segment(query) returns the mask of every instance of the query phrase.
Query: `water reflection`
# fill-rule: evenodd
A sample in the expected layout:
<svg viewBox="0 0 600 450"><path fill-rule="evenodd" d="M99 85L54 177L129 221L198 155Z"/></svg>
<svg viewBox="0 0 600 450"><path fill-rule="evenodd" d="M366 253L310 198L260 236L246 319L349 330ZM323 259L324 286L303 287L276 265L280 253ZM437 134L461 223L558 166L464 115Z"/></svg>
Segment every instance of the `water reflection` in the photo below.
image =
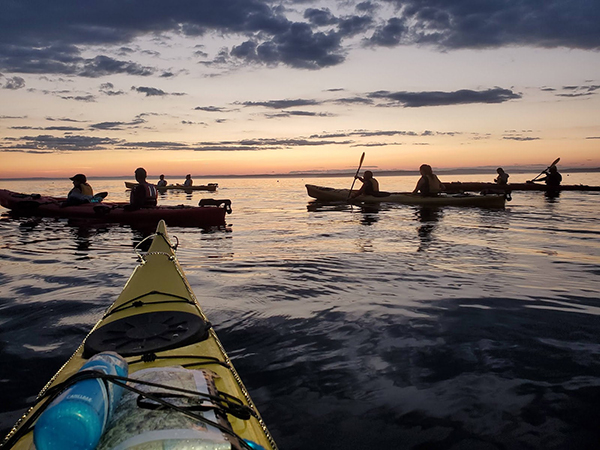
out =
<svg viewBox="0 0 600 450"><path fill-rule="evenodd" d="M362 214L361 223L363 225L369 226L374 224L379 221L380 204L370 204L368 205L361 205L360 208Z"/></svg>
<svg viewBox="0 0 600 450"><path fill-rule="evenodd" d="M560 196L560 190L552 190L548 189L550 190L545 191L544 196L548 203L556 203L558 200Z"/></svg>
<svg viewBox="0 0 600 450"><path fill-rule="evenodd" d="M420 244L417 250L419 252L427 250L433 239L432 234L442 216L442 212L440 208L434 207L423 206L416 209L415 214L415 219L423 224L417 228L418 235L420 239Z"/></svg>
<svg viewBox="0 0 600 450"><path fill-rule="evenodd" d="M334 202L312 201L307 203L307 210L311 212L328 211L345 211L350 209L351 205L346 202L342 202L338 201Z"/></svg>

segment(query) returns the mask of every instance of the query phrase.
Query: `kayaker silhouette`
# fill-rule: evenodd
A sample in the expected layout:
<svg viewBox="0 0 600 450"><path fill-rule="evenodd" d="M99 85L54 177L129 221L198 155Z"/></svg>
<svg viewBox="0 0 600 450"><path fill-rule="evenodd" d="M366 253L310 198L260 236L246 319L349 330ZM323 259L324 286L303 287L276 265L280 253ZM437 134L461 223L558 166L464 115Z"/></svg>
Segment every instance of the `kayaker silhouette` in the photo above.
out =
<svg viewBox="0 0 600 450"><path fill-rule="evenodd" d="M83 174L77 174L70 178L73 183L73 187L69 192L66 201L61 204L62 207L80 205L86 203L97 203L107 196L107 192L102 192L94 195L92 187L87 181L87 177Z"/></svg>
<svg viewBox="0 0 600 450"><path fill-rule="evenodd" d="M494 179L494 182L499 185L507 185L509 176L502 168L498 168L497 171L498 177Z"/></svg>
<svg viewBox="0 0 600 450"><path fill-rule="evenodd" d="M167 186L167 182L165 179L165 175L163 174L161 174L158 181L156 186L159 187L163 187Z"/></svg>
<svg viewBox="0 0 600 450"><path fill-rule="evenodd" d="M434 174L431 166L427 164L420 165L420 171L421 177L418 181L416 186L413 192L413 194L419 193L425 196L435 196L444 190L444 186L436 175Z"/></svg>
<svg viewBox="0 0 600 450"><path fill-rule="evenodd" d="M544 181L549 188L555 188L559 187L562 181L562 175L558 171L556 165L551 165L548 169L545 177L540 178L535 181Z"/></svg>
<svg viewBox="0 0 600 450"><path fill-rule="evenodd" d="M361 181L363 184L357 192L353 193L351 197L353 198L357 197L361 195L372 195L376 196L379 192L379 184L377 180L373 176L372 171L366 170L363 175L363 177L356 175L355 178Z"/></svg>
<svg viewBox="0 0 600 450"><path fill-rule="evenodd" d="M132 188L130 196L130 204L128 209L137 209L147 207L152 207L157 205L157 196L158 196L156 187L146 181L147 173L144 168L140 167L135 170L135 177L138 185Z"/></svg>

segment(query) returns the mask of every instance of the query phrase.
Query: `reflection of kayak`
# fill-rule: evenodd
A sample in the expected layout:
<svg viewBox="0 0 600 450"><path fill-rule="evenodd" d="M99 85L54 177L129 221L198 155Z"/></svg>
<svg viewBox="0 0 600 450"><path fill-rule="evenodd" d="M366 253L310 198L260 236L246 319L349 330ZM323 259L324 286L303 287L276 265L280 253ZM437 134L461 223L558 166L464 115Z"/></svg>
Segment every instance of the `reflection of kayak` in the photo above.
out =
<svg viewBox="0 0 600 450"><path fill-rule="evenodd" d="M198 207L181 205L177 206L161 206L131 210L127 210L128 203L114 202L89 203L73 206L61 206L67 198L48 197L35 194L33 195L21 194L6 190L0 189L0 205L11 210L15 215L53 217L95 220L99 222L149 226L153 227L162 219L172 226L184 226L205 228L225 225L226 208L209 205Z"/></svg>
<svg viewBox="0 0 600 450"><path fill-rule="evenodd" d="M381 193L381 196L361 196L351 199L352 202L377 203L386 202L410 205L453 206L503 207L506 200L504 194L480 195L458 194L441 194L438 196L423 196L418 194L406 193ZM348 201L349 193L349 189L338 189L307 184L306 187L309 196L321 201Z"/></svg>
<svg viewBox="0 0 600 450"><path fill-rule="evenodd" d="M175 255L174 247L169 239L164 222L160 222L148 253L140 255L141 263L135 270L121 293L73 355L52 379L40 395L53 393L52 388L68 379L92 356L105 351L117 352L128 361L129 378L155 382L161 385L152 387L129 381L130 386L154 395L162 401L183 405L181 413L169 407L156 408L158 404L141 394L140 397L126 389L101 438L98 448L128 448L135 443L145 448L144 443L153 448L186 448L193 443L193 448L276 450L276 445L210 323L202 311ZM50 401L46 398L36 405L21 419L5 443L6 448L31 449L33 432L27 431L32 417ZM180 392L168 392L164 385L176 385L205 393L185 396ZM188 417L185 413L200 416L200 419ZM129 446L123 442L129 438Z"/></svg>
<svg viewBox="0 0 600 450"><path fill-rule="evenodd" d="M557 187L549 187L545 184L535 183L510 183L506 185L499 185L495 183L477 182L452 182L448 183L444 182L446 192L451 192L472 191L476 192L488 190L507 191L557 191L561 190L570 191L600 191L600 186L574 185L561 185Z"/></svg>
<svg viewBox="0 0 600 450"><path fill-rule="evenodd" d="M184 186L179 184L173 184L167 185L162 187L156 186L158 190L183 190L188 191L201 190L214 192L218 187L218 183L210 183L206 185ZM138 185L137 183L131 182L125 182L126 188L130 189Z"/></svg>

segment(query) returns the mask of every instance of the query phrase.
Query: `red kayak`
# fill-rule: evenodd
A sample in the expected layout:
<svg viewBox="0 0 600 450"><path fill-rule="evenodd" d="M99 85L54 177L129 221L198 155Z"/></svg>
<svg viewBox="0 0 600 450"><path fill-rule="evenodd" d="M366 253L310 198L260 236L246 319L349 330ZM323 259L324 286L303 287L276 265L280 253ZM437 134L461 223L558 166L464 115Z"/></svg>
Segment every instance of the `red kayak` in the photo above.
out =
<svg viewBox="0 0 600 450"><path fill-rule="evenodd" d="M132 225L155 226L162 219L170 226L193 227L206 228L225 225L225 214L231 211L229 199L209 202L204 201L200 207L182 205L174 206L159 206L132 210L128 208L128 203L120 202L87 203L79 205L63 206L66 198L42 196L38 194L21 194L0 188L0 205L10 210L14 214L22 216L37 216L93 220L106 223L116 223Z"/></svg>

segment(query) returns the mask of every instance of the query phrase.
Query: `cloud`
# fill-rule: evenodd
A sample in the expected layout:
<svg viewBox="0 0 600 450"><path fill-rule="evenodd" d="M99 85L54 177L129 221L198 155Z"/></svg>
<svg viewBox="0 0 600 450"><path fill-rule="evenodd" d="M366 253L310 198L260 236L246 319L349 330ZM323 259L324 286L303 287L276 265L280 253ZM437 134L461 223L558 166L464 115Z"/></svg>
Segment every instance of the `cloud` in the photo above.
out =
<svg viewBox="0 0 600 450"><path fill-rule="evenodd" d="M222 36L230 46L212 59L211 63L280 65L315 70L341 64L356 43L352 38L358 36L366 45L392 47L403 45L432 46L442 50L494 48L513 46L552 48L561 47L591 50L600 50L600 11L597 0L513 0L493 1L453 0L390 0L326 3L289 2L293 9L267 0L230 0L210 1L182 0L175 2L132 0L125 2L94 1L83 7L75 0L32 0L4 2L0 19L0 70L9 73L61 74L95 78L115 74L172 77L174 72L140 64L130 58L159 55L155 50L139 48L136 43L143 37L166 39L174 35L197 40L204 36ZM210 59L204 48L196 48L197 56ZM100 48L104 54L89 57ZM353 11L351 15L341 15L339 11ZM109 57L110 51L124 59Z"/></svg>
<svg viewBox="0 0 600 450"><path fill-rule="evenodd" d="M15 76L11 78L7 78L7 79L3 87L5 89L16 90L21 89L25 87L25 81L22 77Z"/></svg>
<svg viewBox="0 0 600 450"><path fill-rule="evenodd" d="M314 25L321 26L332 25L338 23L338 19L334 16L328 8L319 9L313 8L309 8L304 11L304 18Z"/></svg>
<svg viewBox="0 0 600 450"><path fill-rule="evenodd" d="M128 127L132 127L136 128L140 125L147 122L145 119L138 118L130 122L103 122L90 125L90 129L97 130L122 130Z"/></svg>
<svg viewBox="0 0 600 450"><path fill-rule="evenodd" d="M508 140L520 141L524 142L527 141L540 140L540 138L531 136L528 134L532 133L532 130L524 130L520 131L514 130L507 130L501 139Z"/></svg>
<svg viewBox="0 0 600 450"><path fill-rule="evenodd" d="M466 89L449 92L436 91L422 92L407 92L403 91L399 92L379 91L368 94L368 98L381 99L389 101L389 106L400 105L404 107L417 107L468 104L479 103L502 103L510 100L522 98L522 95L514 92L512 90L500 88L494 88L481 91L475 91Z"/></svg>
<svg viewBox="0 0 600 450"><path fill-rule="evenodd" d="M484 1L458 0L441 2L437 0L384 0L395 6L409 26L408 33L411 43L435 45L447 49L470 48L495 48L505 46L524 45L534 47L552 48L561 47L585 49L600 49L600 10L596 0L577 0L573 1L557 0L507 0L495 2Z"/></svg>
<svg viewBox="0 0 600 450"><path fill-rule="evenodd" d="M504 139L507 140L524 141L528 141L539 140L541 139L539 137L535 137L517 136L506 136L502 138Z"/></svg>
<svg viewBox="0 0 600 450"><path fill-rule="evenodd" d="M72 122L79 123L86 122L88 121L84 121L75 119L67 118L60 118L46 117L45 119L49 121L55 121Z"/></svg>
<svg viewBox="0 0 600 450"><path fill-rule="evenodd" d="M95 102L96 100L95 96L91 95L84 95L80 96L60 96L61 99L68 100L72 100L84 102Z"/></svg>
<svg viewBox="0 0 600 450"><path fill-rule="evenodd" d="M309 106L320 106L330 104L376 106L382 106L391 107L395 106L408 107L439 106L467 104L475 103L490 104L501 103L511 100L523 98L521 94L513 92L512 90L497 87L485 90L477 91L466 89L456 91L444 92L440 91L408 92L404 91L394 92L384 90L342 98L325 100L307 99L284 99L261 101L236 102L233 104L248 107L262 107L272 109L285 109ZM296 114L302 115L302 111Z"/></svg>
<svg viewBox="0 0 600 450"><path fill-rule="evenodd" d="M150 141L146 142L137 142L125 143L121 145L121 147L128 148L158 149L167 149L172 150L185 149L189 149L188 145L182 143L172 142Z"/></svg>
<svg viewBox="0 0 600 450"><path fill-rule="evenodd" d="M571 85L567 86L563 86L561 92L557 89L551 89L553 90L545 89L545 90L558 93L554 94L558 97L568 97L572 98L581 97L586 97L591 96L596 94L595 90L596 91L600 89L600 85Z"/></svg>
<svg viewBox="0 0 600 450"><path fill-rule="evenodd" d="M259 106L267 108L278 109L284 109L301 106L312 106L321 104L323 103L316 100L306 99L286 99L284 100L275 100L260 102L238 102L234 103L247 107L252 107Z"/></svg>
<svg viewBox="0 0 600 450"><path fill-rule="evenodd" d="M132 86L131 89L137 92L145 94L147 97L152 96L182 96L187 94L181 93L168 93L160 89L151 87L141 87Z"/></svg>
<svg viewBox="0 0 600 450"><path fill-rule="evenodd" d="M208 112L225 112L226 110L225 108L221 107L212 106L202 107L199 106L193 109L196 110Z"/></svg>
<svg viewBox="0 0 600 450"><path fill-rule="evenodd" d="M66 132L81 131L85 130L83 128L75 127L61 126L43 127L21 126L14 126L9 129L22 130L32 130L55 131L64 131Z"/></svg>
<svg viewBox="0 0 600 450"><path fill-rule="evenodd" d="M375 30L371 37L365 41L366 44L375 46L394 47L399 45L402 41L403 36L407 33L408 29L403 19L394 17L389 19L386 24L379 27Z"/></svg>
<svg viewBox="0 0 600 450"><path fill-rule="evenodd" d="M283 112L270 114L265 114L265 118L279 118L300 117L333 117L336 115L329 113L322 112L300 111L287 111Z"/></svg>
<svg viewBox="0 0 600 450"><path fill-rule="evenodd" d="M124 95L125 93L124 91L120 90L116 91L113 84L109 82L107 82L100 85L99 92L109 96L113 96Z"/></svg>
<svg viewBox="0 0 600 450"><path fill-rule="evenodd" d="M326 32L314 32L309 24L303 23L293 23L285 32L275 35L271 39L260 42L250 40L232 48L230 55L247 63L260 63L273 66L281 63L295 68L312 69L317 69L337 65L344 61L345 57L341 44L341 36L337 33L332 31Z"/></svg>
<svg viewBox="0 0 600 450"><path fill-rule="evenodd" d="M143 76L147 76L151 75L155 72L154 68L147 67L130 61L122 61L109 57L103 55L99 55L92 59L85 60L81 69L77 75L94 78L108 75L119 74L125 74Z"/></svg>
<svg viewBox="0 0 600 450"><path fill-rule="evenodd" d="M119 143L116 139L73 135L74 136L57 137L49 135L39 135L37 136L24 136L19 139L19 143L0 146L0 150L7 150L27 152L32 151L38 152L67 151L81 151L104 150Z"/></svg>

